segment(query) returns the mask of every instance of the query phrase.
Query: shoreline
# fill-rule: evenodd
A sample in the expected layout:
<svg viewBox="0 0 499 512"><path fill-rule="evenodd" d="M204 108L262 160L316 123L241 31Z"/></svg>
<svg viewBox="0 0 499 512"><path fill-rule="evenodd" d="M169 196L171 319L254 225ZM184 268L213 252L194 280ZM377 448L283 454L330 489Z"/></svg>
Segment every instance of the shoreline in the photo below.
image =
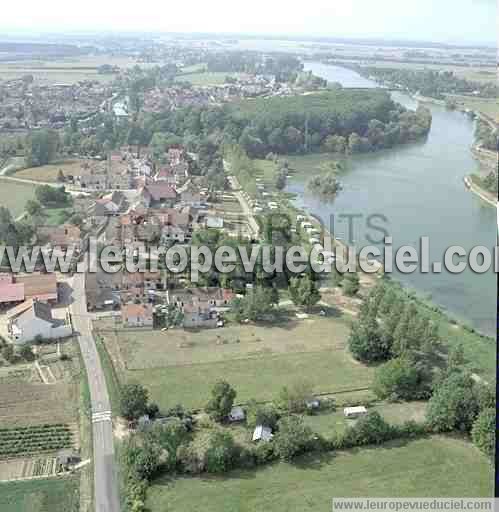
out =
<svg viewBox="0 0 499 512"><path fill-rule="evenodd" d="M498 203L498 198L493 199L492 195L493 194L483 189L475 183L474 183L471 174L463 178L466 188L488 205L493 207L497 207Z"/></svg>

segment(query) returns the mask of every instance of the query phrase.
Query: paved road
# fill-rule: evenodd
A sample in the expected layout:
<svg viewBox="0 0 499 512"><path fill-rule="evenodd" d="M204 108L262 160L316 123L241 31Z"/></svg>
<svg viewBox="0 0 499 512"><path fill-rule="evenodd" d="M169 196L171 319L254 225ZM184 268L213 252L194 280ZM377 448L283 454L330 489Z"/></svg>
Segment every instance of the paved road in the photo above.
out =
<svg viewBox="0 0 499 512"><path fill-rule="evenodd" d="M95 512L119 512L120 508L119 504L117 475L114 456L113 434L110 402L103 371L91 330L91 316L87 311L84 287L84 274L75 274L73 281L73 295L74 301L71 306L71 310L74 328L78 333L78 338L87 372L91 398L93 431L93 443Z"/></svg>

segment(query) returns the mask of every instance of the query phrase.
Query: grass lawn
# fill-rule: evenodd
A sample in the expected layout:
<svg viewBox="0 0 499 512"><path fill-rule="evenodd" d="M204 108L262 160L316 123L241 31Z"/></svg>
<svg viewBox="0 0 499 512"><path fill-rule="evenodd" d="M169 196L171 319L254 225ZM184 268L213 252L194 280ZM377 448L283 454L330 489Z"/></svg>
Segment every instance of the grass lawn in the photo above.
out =
<svg viewBox="0 0 499 512"><path fill-rule="evenodd" d="M0 484L0 510L3 512L74 512L79 510L79 477L77 477L17 482Z"/></svg>
<svg viewBox="0 0 499 512"><path fill-rule="evenodd" d="M297 460L294 464L280 463L252 470L233 471L224 477L180 478L173 481L167 479L159 480L150 488L147 505L151 512L162 512L166 507L177 512L200 510L207 512L248 512L259 511L278 512L331 511L331 498L335 496L369 497L423 497L492 496L493 471L490 463L469 443L457 438L432 437L407 443L397 442L387 443L381 447L365 448L320 456L307 456ZM474 468L464 472L463 468Z"/></svg>
<svg viewBox="0 0 499 512"><path fill-rule="evenodd" d="M16 172L14 176L17 178L27 179L45 182L56 182L60 170L62 170L65 175L78 175L81 171L81 165L86 161L82 159L74 159L72 160L67 160L42 166L23 169Z"/></svg>
<svg viewBox="0 0 499 512"><path fill-rule="evenodd" d="M223 377L237 390L237 403L245 402L253 398L260 401L271 400L277 397L283 386L292 384L299 379L305 380L313 385L315 392L336 392L370 386L374 369L354 362L345 350L314 352L254 357L214 363L127 371L124 376L125 380L139 382L148 387L152 401L158 402L160 408L164 409L180 403L187 407L197 408L204 406L210 395L210 391L215 382Z"/></svg>
<svg viewBox="0 0 499 512"><path fill-rule="evenodd" d="M390 424L401 424L406 421L411 420L419 422L423 422L425 418L426 406L426 402L418 401L413 402L387 403L376 404L368 409L375 410ZM336 432L340 432L345 431L348 426L353 425L353 420L348 420L344 416L342 407L338 407L336 411L332 412L326 412L308 416L304 416L305 423L311 427L313 431L325 436L330 437ZM356 403L362 404L362 397L357 401L352 401L352 404Z"/></svg>
<svg viewBox="0 0 499 512"><path fill-rule="evenodd" d="M317 393L332 393L370 387L374 369L354 361L345 345L349 330L348 323L340 318L313 317L299 322L291 319L287 322L272 326L265 325L229 326L222 329L191 332L180 330L167 331L127 330L103 332L104 340L121 382L140 382L149 389L151 397L163 410L180 402L188 408L198 408L204 405L215 382L222 377L232 384L238 393L236 402L243 403L252 398L263 401L275 399L284 385L289 385L300 379L309 382Z"/></svg>
<svg viewBox="0 0 499 512"><path fill-rule="evenodd" d="M13 217L17 217L23 213L26 202L30 199L34 199L34 193L36 186L34 185L15 182L4 179L0 181L0 205L8 208L12 212Z"/></svg>
<svg viewBox="0 0 499 512"><path fill-rule="evenodd" d="M182 329L175 329L164 332L157 330L134 331L132 330L118 331L118 341L123 356L126 361L126 367L130 370L171 366L179 366L203 363L214 363L256 356L269 356L301 352L309 352L327 349L344 351L350 330L349 324L342 319L322 318L313 318L298 320L291 318L277 324L243 325L230 325L222 329L209 329L194 331L186 331Z"/></svg>

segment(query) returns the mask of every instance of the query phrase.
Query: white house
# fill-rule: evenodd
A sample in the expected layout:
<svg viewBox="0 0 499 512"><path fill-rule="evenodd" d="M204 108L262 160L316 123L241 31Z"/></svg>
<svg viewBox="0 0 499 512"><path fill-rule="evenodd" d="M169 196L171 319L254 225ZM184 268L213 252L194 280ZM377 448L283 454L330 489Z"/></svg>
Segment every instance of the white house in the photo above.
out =
<svg viewBox="0 0 499 512"><path fill-rule="evenodd" d="M229 421L232 422L244 421L245 417L245 413L244 409L240 406L233 406L228 416Z"/></svg>
<svg viewBox="0 0 499 512"><path fill-rule="evenodd" d="M14 344L23 344L34 340L39 337L45 340L70 336L72 333L72 327L63 320L53 318L50 304L36 300L29 300L12 309L8 316L8 332Z"/></svg>

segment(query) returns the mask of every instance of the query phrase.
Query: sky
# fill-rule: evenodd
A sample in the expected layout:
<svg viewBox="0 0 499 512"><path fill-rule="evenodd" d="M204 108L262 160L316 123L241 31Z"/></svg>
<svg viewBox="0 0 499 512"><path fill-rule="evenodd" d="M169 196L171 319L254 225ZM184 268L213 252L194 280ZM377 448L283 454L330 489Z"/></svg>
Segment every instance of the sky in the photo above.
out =
<svg viewBox="0 0 499 512"><path fill-rule="evenodd" d="M456 43L496 43L499 29L497 12L499 0L309 0L305 1L289 0L134 0L86 0L79 2L64 0L21 0L3 2L0 14L0 34L17 30L52 31L64 32L82 30L189 32L211 32L351 37L380 37L388 39L421 40Z"/></svg>

